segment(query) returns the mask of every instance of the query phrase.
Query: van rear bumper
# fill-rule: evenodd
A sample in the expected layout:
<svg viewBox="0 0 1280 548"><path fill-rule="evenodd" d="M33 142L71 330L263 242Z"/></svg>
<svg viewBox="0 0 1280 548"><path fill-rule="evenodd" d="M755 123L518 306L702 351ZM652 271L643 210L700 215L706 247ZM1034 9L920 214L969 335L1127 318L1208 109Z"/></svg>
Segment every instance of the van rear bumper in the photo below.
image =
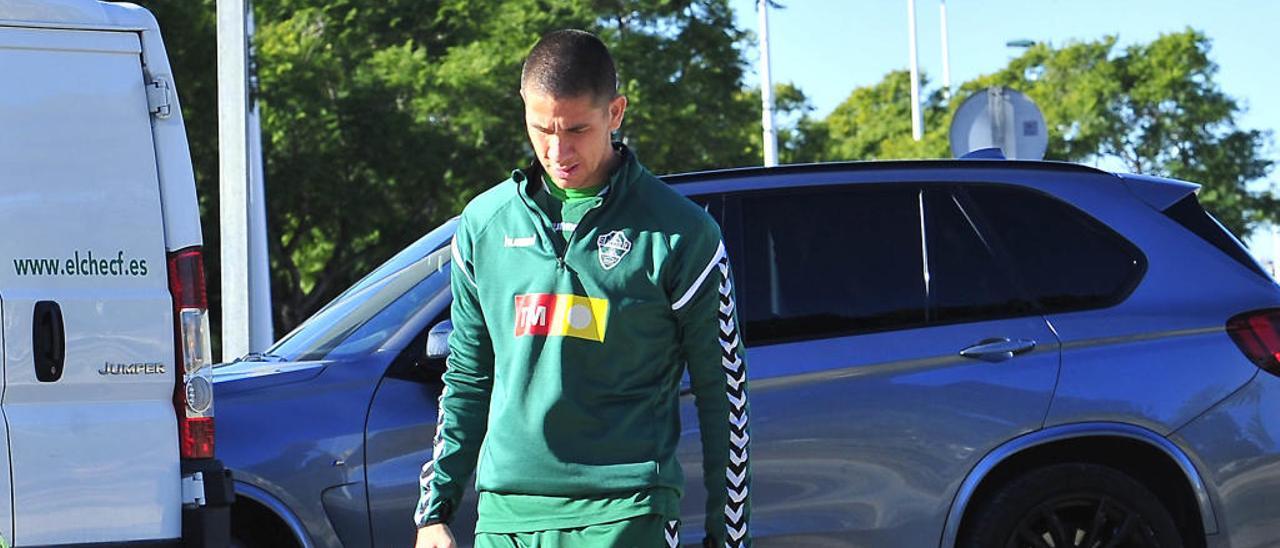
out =
<svg viewBox="0 0 1280 548"><path fill-rule="evenodd" d="M225 547L230 544L230 509L235 495L230 471L226 469L220 461L215 459L202 459L198 460L183 460L181 466L182 477L186 478L198 473L203 477L204 505L184 507L182 514L182 546L188 548L202 548Z"/></svg>

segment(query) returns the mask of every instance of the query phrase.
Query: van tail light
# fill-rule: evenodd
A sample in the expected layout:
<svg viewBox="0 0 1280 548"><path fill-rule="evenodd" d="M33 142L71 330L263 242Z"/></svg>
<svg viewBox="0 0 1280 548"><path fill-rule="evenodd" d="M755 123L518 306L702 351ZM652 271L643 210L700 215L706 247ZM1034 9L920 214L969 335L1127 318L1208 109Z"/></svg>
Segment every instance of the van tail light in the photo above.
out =
<svg viewBox="0 0 1280 548"><path fill-rule="evenodd" d="M1227 331L1245 355L1260 368L1275 375L1280 375L1280 309L1263 309L1235 315L1227 323Z"/></svg>
<svg viewBox="0 0 1280 548"><path fill-rule="evenodd" d="M169 282L174 305L176 364L176 377L174 403L177 416L181 457L185 459L205 459L214 457L214 417L211 355L206 288L201 247L197 246L170 253L168 257Z"/></svg>

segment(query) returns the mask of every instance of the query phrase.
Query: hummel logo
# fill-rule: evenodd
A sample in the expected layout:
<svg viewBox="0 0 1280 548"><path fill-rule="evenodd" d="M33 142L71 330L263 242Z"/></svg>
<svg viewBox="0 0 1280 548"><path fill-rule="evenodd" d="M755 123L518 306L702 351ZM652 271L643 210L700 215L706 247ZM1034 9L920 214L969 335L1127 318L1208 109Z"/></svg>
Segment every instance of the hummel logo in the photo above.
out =
<svg viewBox="0 0 1280 548"><path fill-rule="evenodd" d="M510 248L513 247L528 247L534 245L536 238L536 236L518 237L504 236L504 247Z"/></svg>

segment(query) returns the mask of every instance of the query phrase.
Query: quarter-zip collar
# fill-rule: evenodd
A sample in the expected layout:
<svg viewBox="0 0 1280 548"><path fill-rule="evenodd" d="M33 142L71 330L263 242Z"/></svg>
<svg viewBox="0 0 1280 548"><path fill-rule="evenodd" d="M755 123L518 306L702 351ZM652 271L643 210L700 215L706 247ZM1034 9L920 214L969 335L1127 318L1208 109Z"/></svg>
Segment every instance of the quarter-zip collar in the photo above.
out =
<svg viewBox="0 0 1280 548"><path fill-rule="evenodd" d="M590 229L590 220L599 215L600 209L621 199L630 189L632 181L644 171L633 154L623 143L614 142L613 147L621 156L619 163L611 173L609 181L600 195L592 198L590 208L566 240L557 233L553 222L542 208L538 206L533 197L538 192L542 190L543 180L543 171L536 159L528 168L513 170L511 178L518 186L518 194L528 213L534 217L541 229L543 240L549 243L556 258L558 267L564 268L566 256L576 240L576 235Z"/></svg>
<svg viewBox="0 0 1280 548"><path fill-rule="evenodd" d="M608 184L599 196L597 205L616 199L609 197L621 195L632 185L628 184L640 174L641 168L633 152L625 145L619 142L614 142L613 147L621 156L619 163L610 174ZM511 179L518 185L520 190L519 195L526 205L536 209L536 205L532 202L531 197L541 188L544 171L539 163L535 159L527 168L512 170Z"/></svg>
<svg viewBox="0 0 1280 548"><path fill-rule="evenodd" d="M600 196L607 192L608 186L607 182L587 189L569 188L561 188L555 184L546 174L542 174L542 180L543 182L542 187L551 198L560 203L567 204L574 203L589 198Z"/></svg>

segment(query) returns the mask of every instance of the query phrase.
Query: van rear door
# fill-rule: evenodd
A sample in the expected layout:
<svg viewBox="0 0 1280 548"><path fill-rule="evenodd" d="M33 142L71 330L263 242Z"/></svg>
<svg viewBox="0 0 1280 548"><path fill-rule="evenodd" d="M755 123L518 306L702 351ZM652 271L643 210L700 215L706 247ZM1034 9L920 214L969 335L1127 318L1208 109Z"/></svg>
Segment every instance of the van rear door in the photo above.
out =
<svg viewBox="0 0 1280 548"><path fill-rule="evenodd" d="M173 302L168 289L160 191L138 32L0 27L0 219L6 235L0 239L0 291L4 308L4 390L0 405L7 420L12 491L13 534L6 540L26 545L173 539L181 536L181 494L174 389Z"/></svg>

